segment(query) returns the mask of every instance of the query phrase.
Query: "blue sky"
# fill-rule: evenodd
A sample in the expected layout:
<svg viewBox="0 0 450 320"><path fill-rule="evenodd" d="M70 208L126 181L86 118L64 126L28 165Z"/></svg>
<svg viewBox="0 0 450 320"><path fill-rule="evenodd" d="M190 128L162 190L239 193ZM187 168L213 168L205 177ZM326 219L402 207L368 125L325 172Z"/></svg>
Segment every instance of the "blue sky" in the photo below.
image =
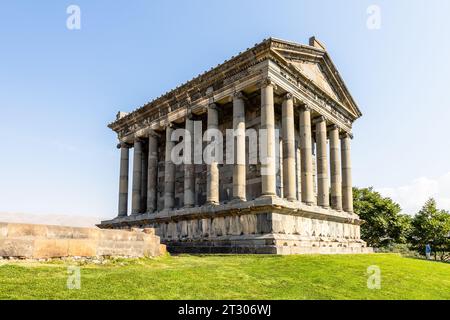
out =
<svg viewBox="0 0 450 320"><path fill-rule="evenodd" d="M372 186L397 200L408 213L413 213L428 196L436 196L441 207L450 209L450 150L448 121L450 117L449 79L450 69L450 5L449 1L390 0L304 1L231 0L151 1L16 1L3 1L0 5L0 105L2 149L0 160L0 211L113 217L116 213L117 201L119 153L116 147L116 136L106 127L118 110L130 111L183 82L270 36L306 43L312 34L324 42L364 115L355 125L352 156L354 183L359 186ZM81 30L66 29L67 8L71 3L81 7ZM367 29L367 7L377 4L381 10L381 30Z"/></svg>

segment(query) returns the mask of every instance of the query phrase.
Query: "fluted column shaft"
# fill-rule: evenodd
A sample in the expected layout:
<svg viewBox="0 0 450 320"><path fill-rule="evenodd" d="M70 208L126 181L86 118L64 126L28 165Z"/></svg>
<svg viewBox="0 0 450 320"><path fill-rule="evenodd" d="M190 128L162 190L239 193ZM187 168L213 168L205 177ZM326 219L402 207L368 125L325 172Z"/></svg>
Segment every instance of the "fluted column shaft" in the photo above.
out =
<svg viewBox="0 0 450 320"><path fill-rule="evenodd" d="M296 182L295 159L296 155L295 148L295 127L294 122L293 99L292 94L287 94L282 105L282 138L283 144L282 148L283 152L283 195L287 200L292 201L296 200Z"/></svg>
<svg viewBox="0 0 450 320"><path fill-rule="evenodd" d="M246 149L245 132L246 127L245 120L245 104L243 94L240 92L233 96L233 126L235 137L234 149L235 151L233 173L233 199L246 200L246 158L245 153Z"/></svg>
<svg viewBox="0 0 450 320"><path fill-rule="evenodd" d="M138 214L142 213L142 207L141 209L142 201L141 197L142 193L142 140L136 139L134 143L134 148L133 171L132 194L132 214Z"/></svg>
<svg viewBox="0 0 450 320"><path fill-rule="evenodd" d="M119 191L118 215L120 217L127 216L128 212L128 196L129 174L129 147L125 144L121 144L117 147L120 148L120 152L121 156L120 159L120 168Z"/></svg>
<svg viewBox="0 0 450 320"><path fill-rule="evenodd" d="M217 159L214 157L211 162L211 163L207 165L207 204L219 204L219 172ZM207 126L208 130L218 130L218 111L217 107L214 103L209 105L208 109L207 118ZM218 143L215 140L214 143Z"/></svg>
<svg viewBox="0 0 450 320"><path fill-rule="evenodd" d="M194 121L188 117L187 117L185 121L185 134L184 141L185 145L184 176L184 207L193 207L195 204L195 168L193 160L194 152L193 136L194 132Z"/></svg>
<svg viewBox="0 0 450 320"><path fill-rule="evenodd" d="M148 172L147 203L147 212L151 213L157 210L157 182L158 160L158 139L156 135L150 133L148 140L149 141L148 148Z"/></svg>
<svg viewBox="0 0 450 320"><path fill-rule="evenodd" d="M330 160L331 182L331 207L336 210L341 211L342 209L342 186L341 169L340 152L339 129L335 124L329 131L330 147Z"/></svg>
<svg viewBox="0 0 450 320"><path fill-rule="evenodd" d="M143 140L142 145L142 154L141 158L142 164L141 185L141 213L145 213L147 205L147 201L148 175L148 149L145 142Z"/></svg>
<svg viewBox="0 0 450 320"><path fill-rule="evenodd" d="M262 196L276 196L275 164L275 127L274 104L274 84L270 79L266 79L263 84L261 90L261 127L262 131L260 135L260 148L264 150L264 151L260 153L261 157L261 176Z"/></svg>
<svg viewBox="0 0 450 320"><path fill-rule="evenodd" d="M174 193L175 195L175 165L171 159L171 153L175 143L171 139L173 129L171 125L166 127L166 137L165 160L165 177L164 200L164 209L169 210L174 208L175 202Z"/></svg>
<svg viewBox="0 0 450 320"><path fill-rule="evenodd" d="M342 172L342 192L343 210L347 212L353 212L353 201L352 184L351 161L350 147L351 135L346 133L341 136L341 150Z"/></svg>
<svg viewBox="0 0 450 320"><path fill-rule="evenodd" d="M305 105L300 111L300 131L301 165L301 178L302 198L302 202L303 202L311 206L314 202L313 179L312 149L311 126L310 109Z"/></svg>
<svg viewBox="0 0 450 320"><path fill-rule="evenodd" d="M327 147L327 130L325 117L321 116L316 123L316 132L317 154L317 174L318 190L317 199L318 205L328 209L329 206L329 183L328 170Z"/></svg>

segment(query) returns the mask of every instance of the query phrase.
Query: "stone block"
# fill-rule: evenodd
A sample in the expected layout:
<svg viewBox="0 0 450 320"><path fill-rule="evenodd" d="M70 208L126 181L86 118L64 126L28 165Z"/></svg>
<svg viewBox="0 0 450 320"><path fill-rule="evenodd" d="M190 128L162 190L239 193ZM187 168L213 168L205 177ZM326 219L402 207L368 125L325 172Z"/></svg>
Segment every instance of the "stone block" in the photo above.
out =
<svg viewBox="0 0 450 320"><path fill-rule="evenodd" d="M160 238L156 236L154 228L149 228L144 232L138 229L133 231L123 230L105 230L97 228L83 228L37 225L0 223L0 256L10 257L39 258L53 258L71 256L84 256L86 257L100 255L109 256L125 256L142 257L147 247L151 248L148 254L152 256L159 255Z"/></svg>
<svg viewBox="0 0 450 320"><path fill-rule="evenodd" d="M32 258L33 254L34 240L30 239L18 239L4 238L0 240L0 257L15 257Z"/></svg>
<svg viewBox="0 0 450 320"><path fill-rule="evenodd" d="M158 254L160 255L164 255L167 254L167 248L165 244L159 244L159 250Z"/></svg>
<svg viewBox="0 0 450 320"><path fill-rule="evenodd" d="M69 240L68 241L68 255L71 256L92 257L97 255L97 246L98 240L94 239L71 239Z"/></svg>
<svg viewBox="0 0 450 320"><path fill-rule="evenodd" d="M73 229L75 229L71 227L57 226L56 226L51 225L47 226L47 238L50 239L69 238L73 238Z"/></svg>
<svg viewBox="0 0 450 320"><path fill-rule="evenodd" d="M44 258L67 257L69 250L69 240L65 239L35 239L34 243L33 258L38 259Z"/></svg>
<svg viewBox="0 0 450 320"><path fill-rule="evenodd" d="M7 237L8 231L8 224L6 223L0 223L0 238L2 238Z"/></svg>
<svg viewBox="0 0 450 320"><path fill-rule="evenodd" d="M136 241L137 237L135 233L125 230L101 230L100 237L100 239L110 240L121 241L128 241L132 240Z"/></svg>
<svg viewBox="0 0 450 320"><path fill-rule="evenodd" d="M155 235L155 229L153 228L144 228L143 231L145 234L151 235Z"/></svg>
<svg viewBox="0 0 450 320"><path fill-rule="evenodd" d="M98 234L100 230L101 229L98 229L98 232L96 228L84 228L79 227L75 228L72 228L71 233L72 231L72 239L84 239L89 238L93 239L98 238ZM97 232L97 237L96 235Z"/></svg>
<svg viewBox="0 0 450 320"><path fill-rule="evenodd" d="M103 255L107 256L111 256L114 255L114 240L99 239L97 243L97 255L101 256Z"/></svg>
<svg viewBox="0 0 450 320"><path fill-rule="evenodd" d="M47 235L47 226L45 225L22 224L20 224L10 223L12 224L8 224L8 237L10 238L21 237L44 237L44 239Z"/></svg>

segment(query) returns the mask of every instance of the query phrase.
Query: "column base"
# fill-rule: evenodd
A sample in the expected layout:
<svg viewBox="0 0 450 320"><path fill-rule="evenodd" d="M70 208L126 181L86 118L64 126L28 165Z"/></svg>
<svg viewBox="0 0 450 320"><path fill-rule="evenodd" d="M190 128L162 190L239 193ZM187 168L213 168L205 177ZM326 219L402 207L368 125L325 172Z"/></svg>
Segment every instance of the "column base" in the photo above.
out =
<svg viewBox="0 0 450 320"><path fill-rule="evenodd" d="M227 203L231 204L235 204L244 202L248 201L244 198L234 198Z"/></svg>
<svg viewBox="0 0 450 320"><path fill-rule="evenodd" d="M264 194L266 195L261 195L261 196L256 199L259 199L265 200L268 199L278 199L279 197L275 194Z"/></svg>

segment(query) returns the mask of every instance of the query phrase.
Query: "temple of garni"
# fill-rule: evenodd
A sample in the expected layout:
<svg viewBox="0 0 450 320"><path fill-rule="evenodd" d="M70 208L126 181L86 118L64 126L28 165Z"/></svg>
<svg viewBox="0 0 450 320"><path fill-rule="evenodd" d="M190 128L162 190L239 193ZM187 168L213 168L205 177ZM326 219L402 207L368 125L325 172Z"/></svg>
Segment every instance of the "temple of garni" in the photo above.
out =
<svg viewBox="0 0 450 320"><path fill-rule="evenodd" d="M322 43L312 36L307 46L270 37L260 43L129 113L119 112L115 121L108 126L118 135L120 154L120 173L118 214L115 219L100 222L100 228L138 228L153 227L171 253L257 253L280 254L321 253L364 253L372 251L360 237L360 225L364 222L353 212L351 158L352 125L361 113Z"/></svg>

